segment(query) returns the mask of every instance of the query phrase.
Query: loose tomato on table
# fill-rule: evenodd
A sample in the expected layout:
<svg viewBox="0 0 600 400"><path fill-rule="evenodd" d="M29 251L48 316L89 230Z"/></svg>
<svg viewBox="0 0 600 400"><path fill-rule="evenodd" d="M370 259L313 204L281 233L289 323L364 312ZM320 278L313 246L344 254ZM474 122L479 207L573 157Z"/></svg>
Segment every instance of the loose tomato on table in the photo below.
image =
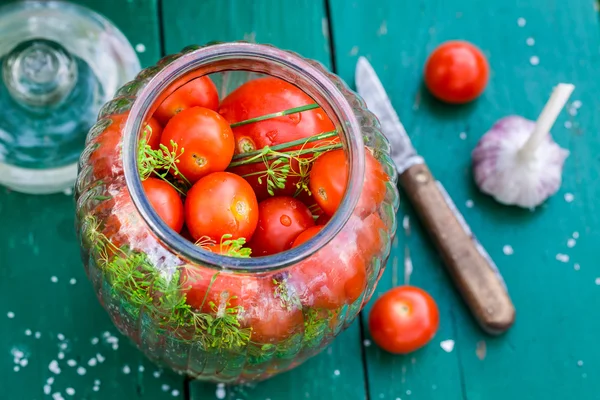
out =
<svg viewBox="0 0 600 400"><path fill-rule="evenodd" d="M225 171L233 156L235 143L233 134L226 120L218 114L210 109L199 107L192 107L179 113L168 122L163 131L161 138L161 144L165 146L171 151L175 151L178 156L177 166L182 175L193 183L212 172ZM177 145L177 149L173 148L172 141Z"/></svg>
<svg viewBox="0 0 600 400"><path fill-rule="evenodd" d="M180 112L189 108L197 106L213 110L217 110L219 103L219 99L216 86L208 76L204 76L192 80L183 85L168 96L160 105L153 115L161 124L166 125L170 119Z"/></svg>
<svg viewBox="0 0 600 400"><path fill-rule="evenodd" d="M328 151L317 158L310 173L309 187L318 205L327 215L332 216L337 210L346 191L348 176L348 162L343 149ZM363 185L360 197L355 209L355 214L365 217L373 213L385 198L386 184L388 177L380 164L366 147L365 150L365 169Z"/></svg>
<svg viewBox="0 0 600 400"><path fill-rule="evenodd" d="M248 241L253 235L257 225L259 216L259 209L257 200L252 188L243 178L228 172L215 172L204 177L194 184L187 194L184 206L184 214L186 225L193 239L197 240L205 236L216 242L220 242L224 235L232 235L228 238L235 240L242 237Z"/></svg>
<svg viewBox="0 0 600 400"><path fill-rule="evenodd" d="M447 41L434 50L426 62L424 73L425 84L431 93L440 100L450 103L460 104L469 102L480 96L486 87L489 77L489 66L486 58L479 48L465 41Z"/></svg>
<svg viewBox="0 0 600 400"><path fill-rule="evenodd" d="M142 182L144 191L149 201L156 212L167 225L176 232L180 232L184 223L184 215L183 203L177 191L166 181L156 178L148 178Z"/></svg>
<svg viewBox="0 0 600 400"><path fill-rule="evenodd" d="M314 221L312 215L306 206L300 201L292 197L279 196L267 199L259 203L259 216L257 228L252 239L248 244L252 251L252 256L266 256L287 250L291 248L294 241L304 230L314 225Z"/></svg>
<svg viewBox="0 0 600 400"><path fill-rule="evenodd" d="M422 289L411 286L400 286L390 290L376 300L369 314L369 330L375 343L383 349L391 353L406 354L421 348L433 338L439 326L439 312L436 304L432 297Z"/></svg>
<svg viewBox="0 0 600 400"><path fill-rule="evenodd" d="M283 80L273 77L266 77L248 81L235 90L224 99L219 108L219 113L232 124L254 118L298 107L315 103L313 99L297 87ZM320 108L300 112L235 127L233 129L236 140L236 154L246 153L262 149L266 146L272 146L310 137L322 133L334 130L334 125L324 111ZM268 194L265 179L259 180L259 173L266 170L264 163L260 162L236 167L230 170L242 176L252 174L246 177L256 192L259 200L267 198ZM295 193L299 178L292 175L288 178L284 189L275 190L275 194L291 196ZM323 139L323 141L311 142L309 147L317 147L332 140ZM280 151L287 151L299 149L303 146L294 146ZM292 166L297 172L298 166L297 162L292 162Z"/></svg>

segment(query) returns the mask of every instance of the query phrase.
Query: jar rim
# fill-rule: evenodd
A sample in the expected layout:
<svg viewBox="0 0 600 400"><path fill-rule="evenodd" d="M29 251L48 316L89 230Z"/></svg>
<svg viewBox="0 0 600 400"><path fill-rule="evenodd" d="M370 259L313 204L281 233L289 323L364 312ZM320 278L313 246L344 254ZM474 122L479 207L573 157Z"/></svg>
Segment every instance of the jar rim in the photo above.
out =
<svg viewBox="0 0 600 400"><path fill-rule="evenodd" d="M362 189L365 167L365 152L361 129L353 108L339 87L332 81L323 67L294 53L268 45L240 42L229 42L208 45L184 54L163 68L148 82L134 102L124 129L122 153L125 181L134 205L149 228L161 241L173 251L191 262L215 269L254 273L277 271L299 262L310 256L330 242L342 229L351 217ZM312 85L311 89L325 99L327 104L318 103L330 117L335 116L336 129L340 130L348 160L349 169L346 191L336 213L320 232L302 245L273 255L259 257L241 258L230 257L203 250L168 227L153 209L144 193L137 165L139 134L143 122L159 96L176 81L187 74L218 61L222 64L226 61L233 62L237 60L258 61L276 66ZM269 71L272 76L289 81L285 77ZM228 67L219 71L229 71L234 68ZM306 88L300 88L314 98Z"/></svg>

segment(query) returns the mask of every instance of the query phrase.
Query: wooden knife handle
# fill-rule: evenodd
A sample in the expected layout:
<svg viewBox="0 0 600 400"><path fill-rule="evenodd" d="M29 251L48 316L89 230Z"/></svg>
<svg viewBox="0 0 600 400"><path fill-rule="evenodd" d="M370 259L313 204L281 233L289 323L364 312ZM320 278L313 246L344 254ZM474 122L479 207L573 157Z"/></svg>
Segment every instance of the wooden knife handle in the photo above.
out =
<svg viewBox="0 0 600 400"><path fill-rule="evenodd" d="M478 250L478 243L467 228L461 222L450 204L426 165L418 164L409 168L400 175L400 181L442 257L449 272L467 304L482 328L488 333L499 334L505 331L513 324L515 317L515 309L501 278L492 261Z"/></svg>

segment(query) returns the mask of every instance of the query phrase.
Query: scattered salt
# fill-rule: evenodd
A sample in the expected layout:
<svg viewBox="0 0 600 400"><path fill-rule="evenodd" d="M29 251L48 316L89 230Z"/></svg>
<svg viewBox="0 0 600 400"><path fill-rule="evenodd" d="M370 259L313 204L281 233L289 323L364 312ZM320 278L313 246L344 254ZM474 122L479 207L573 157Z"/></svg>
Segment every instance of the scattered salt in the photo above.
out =
<svg viewBox="0 0 600 400"><path fill-rule="evenodd" d="M81 366L77 368L77 373L80 375L85 375L87 371L86 370L84 367Z"/></svg>
<svg viewBox="0 0 600 400"><path fill-rule="evenodd" d="M155 371L153 374L153 375L155 378L159 378L161 376L161 372L159 371Z"/></svg>
<svg viewBox="0 0 600 400"><path fill-rule="evenodd" d="M65 340L65 336L61 333L60 332L57 336L57 338L61 341Z"/></svg>
<svg viewBox="0 0 600 400"><path fill-rule="evenodd" d="M69 282L71 285L75 285L76 283L77 282L75 278L71 278Z"/></svg>
<svg viewBox="0 0 600 400"><path fill-rule="evenodd" d="M99 339L95 337L91 339L91 344L94 345L98 344L99 340Z"/></svg>
<svg viewBox="0 0 600 400"><path fill-rule="evenodd" d="M54 377L49 377L47 380L47 384L50 385L52 385L54 382Z"/></svg>
<svg viewBox="0 0 600 400"><path fill-rule="evenodd" d="M112 345L112 349L114 350L118 350L118 346L119 347L117 343L115 343Z"/></svg>
<svg viewBox="0 0 600 400"><path fill-rule="evenodd" d="M101 383L102 382L98 379L96 379L95 378L94 383L95 386L99 386Z"/></svg>
<svg viewBox="0 0 600 400"><path fill-rule="evenodd" d="M445 351L449 353L450 351L451 353L453 349L455 344L454 340L448 339L450 340L445 340L440 343L440 347Z"/></svg>
<svg viewBox="0 0 600 400"><path fill-rule="evenodd" d="M53 276L50 278L51 282L55 283L58 282L58 278L55 276Z"/></svg>
<svg viewBox="0 0 600 400"><path fill-rule="evenodd" d="M73 193L73 188L71 187L67 187L67 188L63 190L63 193L68 196L72 195Z"/></svg>
<svg viewBox="0 0 600 400"><path fill-rule="evenodd" d="M600 277L599 277L595 279L595 283L596 285L600 285Z"/></svg>
<svg viewBox="0 0 600 400"><path fill-rule="evenodd" d="M64 399L60 392L57 392L52 394L52 398L55 400L64 400Z"/></svg>
<svg viewBox="0 0 600 400"><path fill-rule="evenodd" d="M359 51L359 47L357 46L353 46L350 51L349 54L351 56L355 56L357 55Z"/></svg>
<svg viewBox="0 0 600 400"><path fill-rule="evenodd" d="M162 384L161 389L165 392L166 392L170 389L169 385L165 384Z"/></svg>
<svg viewBox="0 0 600 400"><path fill-rule="evenodd" d="M506 255L510 255L514 254L514 250L513 250L512 246L508 245L504 245L503 248L503 253Z"/></svg>
<svg viewBox="0 0 600 400"><path fill-rule="evenodd" d="M574 199L574 195L571 193L565 193L564 196L565 201L569 203L573 201Z"/></svg>
<svg viewBox="0 0 600 400"><path fill-rule="evenodd" d="M14 366L13 369L16 373L17 372L20 370L20 367L18 366Z"/></svg>
<svg viewBox="0 0 600 400"><path fill-rule="evenodd" d="M575 246L576 244L576 240L571 238L567 240L567 247L571 248Z"/></svg>
<svg viewBox="0 0 600 400"><path fill-rule="evenodd" d="M88 365L92 367L97 365L97 360L96 358L92 358L88 361Z"/></svg>
<svg viewBox="0 0 600 400"><path fill-rule="evenodd" d="M371 346L371 341L369 339L365 339L363 342L363 344L366 348L367 347Z"/></svg>
<svg viewBox="0 0 600 400"><path fill-rule="evenodd" d="M35 332L34 336L35 336L36 339L39 339L41 337L41 333L39 332Z"/></svg>
<svg viewBox="0 0 600 400"><path fill-rule="evenodd" d="M91 389L96 392L99 391L99 387L97 386L95 386Z"/></svg>
<svg viewBox="0 0 600 400"><path fill-rule="evenodd" d="M534 66L538 65L540 61L538 56L534 56L536 55L530 57L530 64Z"/></svg>
<svg viewBox="0 0 600 400"><path fill-rule="evenodd" d="M74 389L69 387L65 391L68 395L73 396L75 394L75 390Z"/></svg>
<svg viewBox="0 0 600 400"><path fill-rule="evenodd" d="M577 360L577 364L579 367L583 366L583 362L584 361L580 360L578 362Z"/></svg>
<svg viewBox="0 0 600 400"><path fill-rule="evenodd" d="M573 232L572 236L574 239L578 239L579 237L579 232L575 231L576 232Z"/></svg>
<svg viewBox="0 0 600 400"><path fill-rule="evenodd" d="M67 361L67 365L70 367L74 367L78 364L77 363L74 359L70 359Z"/></svg>
<svg viewBox="0 0 600 400"><path fill-rule="evenodd" d="M529 46L533 46L535 43L535 39L531 37L530 37L526 39L526 44Z"/></svg>
<svg viewBox="0 0 600 400"><path fill-rule="evenodd" d="M122 369L122 372L125 374L129 374L131 371L130 367L128 365L124 365Z"/></svg>
<svg viewBox="0 0 600 400"><path fill-rule="evenodd" d="M138 370L140 372L144 372L145 369L143 365L139 365Z"/></svg>
<svg viewBox="0 0 600 400"><path fill-rule="evenodd" d="M105 338L107 338L111 337L111 333L107 331L106 330L103 334L104 339Z"/></svg>
<svg viewBox="0 0 600 400"><path fill-rule="evenodd" d="M556 255L556 260L560 261L561 262L565 263L569 262L570 257L569 256L569 255L559 253L559 254Z"/></svg>
<svg viewBox="0 0 600 400"><path fill-rule="evenodd" d="M49 365L49 370L55 374L60 374L61 372L61 370L59 366L58 367L58 363L56 360L52 360Z"/></svg>
<svg viewBox="0 0 600 400"><path fill-rule="evenodd" d="M50 395L51 391L51 386L49 385L44 385L43 390L44 394L49 395Z"/></svg>
<svg viewBox="0 0 600 400"><path fill-rule="evenodd" d="M577 263L574 264L574 269L577 271L581 270L580 269L580 265Z"/></svg>
<svg viewBox="0 0 600 400"><path fill-rule="evenodd" d="M66 343L61 343L59 346L60 349L62 350L66 350L68 346L68 344Z"/></svg>
<svg viewBox="0 0 600 400"><path fill-rule="evenodd" d="M475 205L474 204L473 200L469 200L471 199L467 200L465 204L467 208L471 208Z"/></svg>
<svg viewBox="0 0 600 400"><path fill-rule="evenodd" d="M174 389L171 393L172 396L175 397L179 396L180 393L179 392L177 389Z"/></svg>
<svg viewBox="0 0 600 400"><path fill-rule="evenodd" d="M412 391L411 393L411 390L406 390L406 394L409 395L411 395Z"/></svg>
<svg viewBox="0 0 600 400"><path fill-rule="evenodd" d="M335 376L339 376L340 375L340 371L339 370L335 370L334 373Z"/></svg>
<svg viewBox="0 0 600 400"><path fill-rule="evenodd" d="M21 359L19 362L20 366L22 367L26 367L28 364L28 359Z"/></svg>
<svg viewBox="0 0 600 400"><path fill-rule="evenodd" d="M135 50L139 53L144 53L146 50L146 48L144 44L143 43L139 43L135 46Z"/></svg>
<svg viewBox="0 0 600 400"><path fill-rule="evenodd" d="M26 329L25 331L25 335L27 336L31 336L32 335L32 331L30 329Z"/></svg>
<svg viewBox="0 0 600 400"><path fill-rule="evenodd" d="M572 122L570 121L565 121L564 126L565 128L570 129L572 126Z"/></svg>
<svg viewBox="0 0 600 400"><path fill-rule="evenodd" d="M573 107L569 107L567 110L570 116L577 116L578 112L578 110L577 109Z"/></svg>
<svg viewBox="0 0 600 400"><path fill-rule="evenodd" d="M573 100L572 107L576 109L577 109L581 108L582 104L583 103L579 100L575 100L574 102Z"/></svg>
<svg viewBox="0 0 600 400"><path fill-rule="evenodd" d="M466 132L461 132L459 135L459 136L461 140L465 140L467 137L467 136Z"/></svg>
<svg viewBox="0 0 600 400"><path fill-rule="evenodd" d="M14 312L9 311L8 313L7 311L7 317L10 319L14 318L15 316Z"/></svg>
<svg viewBox="0 0 600 400"><path fill-rule="evenodd" d="M225 386L223 383L219 383L218 385L217 383L216 394L217 399L223 399L226 397L226 393Z"/></svg>
<svg viewBox="0 0 600 400"><path fill-rule="evenodd" d="M65 356L63 352L59 352L57 356L59 360L65 359L64 358Z"/></svg>
<svg viewBox="0 0 600 400"><path fill-rule="evenodd" d="M524 27L526 25L526 21L525 18L521 17L520 16L517 20L517 23L519 27Z"/></svg>
<svg viewBox="0 0 600 400"><path fill-rule="evenodd" d="M105 361L105 357L102 354L98 353L96 354L96 358L99 363L103 363Z"/></svg>

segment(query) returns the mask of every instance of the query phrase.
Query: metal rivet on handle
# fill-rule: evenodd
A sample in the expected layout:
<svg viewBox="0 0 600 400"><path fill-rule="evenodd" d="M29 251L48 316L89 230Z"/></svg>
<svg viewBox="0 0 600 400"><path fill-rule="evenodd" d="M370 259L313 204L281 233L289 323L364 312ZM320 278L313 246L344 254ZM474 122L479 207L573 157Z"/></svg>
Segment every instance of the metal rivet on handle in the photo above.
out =
<svg viewBox="0 0 600 400"><path fill-rule="evenodd" d="M415 178L418 183L426 183L428 180L428 175L424 172L420 172L416 174Z"/></svg>

